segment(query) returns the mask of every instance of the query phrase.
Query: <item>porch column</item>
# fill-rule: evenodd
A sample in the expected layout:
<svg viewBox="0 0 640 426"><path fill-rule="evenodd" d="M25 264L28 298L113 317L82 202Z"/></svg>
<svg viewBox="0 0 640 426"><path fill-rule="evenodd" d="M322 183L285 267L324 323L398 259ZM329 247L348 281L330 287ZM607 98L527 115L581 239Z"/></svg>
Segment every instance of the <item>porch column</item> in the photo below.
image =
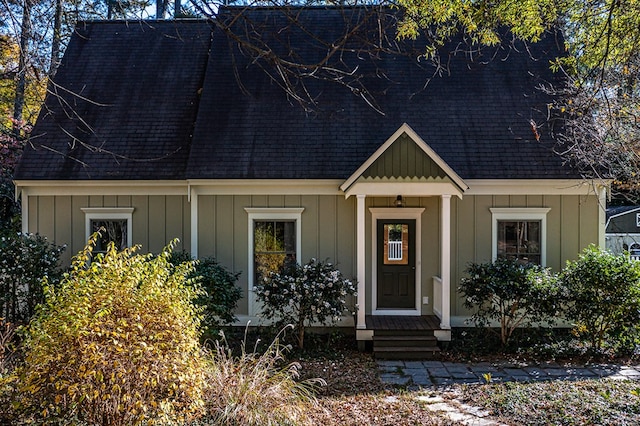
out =
<svg viewBox="0 0 640 426"><path fill-rule="evenodd" d="M365 306L366 302L365 285L366 266L365 259L365 244L366 240L365 225L365 201L366 195L356 195L357 203L357 232L356 236L357 258L357 319L356 329L366 329Z"/></svg>
<svg viewBox="0 0 640 426"><path fill-rule="evenodd" d="M445 194L441 196L441 272L442 286L442 315L440 327L443 329L450 329L450 292L451 246L450 238L451 232L451 194Z"/></svg>
<svg viewBox="0 0 640 426"><path fill-rule="evenodd" d="M190 235L191 243L191 255L193 259L198 259L198 193L194 187L189 187L188 191L189 195L190 207L190 221L191 231Z"/></svg>

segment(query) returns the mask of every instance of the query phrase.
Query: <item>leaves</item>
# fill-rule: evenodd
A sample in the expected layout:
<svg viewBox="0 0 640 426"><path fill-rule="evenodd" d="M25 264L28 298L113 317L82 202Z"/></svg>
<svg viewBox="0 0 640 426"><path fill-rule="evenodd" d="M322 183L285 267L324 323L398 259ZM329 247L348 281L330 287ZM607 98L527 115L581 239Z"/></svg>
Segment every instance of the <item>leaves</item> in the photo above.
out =
<svg viewBox="0 0 640 426"><path fill-rule="evenodd" d="M323 262L312 259L303 266L296 264L285 268L279 273L272 272L267 276L256 287L256 294L259 301L263 303L262 316L268 319L275 320L279 324L294 324L298 332L298 347L303 348L304 328L314 323L331 324L337 322L347 309L347 297L355 294L356 290L354 283L350 280L344 278L338 269L327 261Z"/></svg>
<svg viewBox="0 0 640 426"><path fill-rule="evenodd" d="M640 264L624 255L616 255L592 245L584 250L576 261L568 262L560 278L567 291L568 302L566 310L567 319L574 322L576 334L587 337L593 349L600 349L607 339L612 343L636 345L640 331L637 327L640 322Z"/></svg>
<svg viewBox="0 0 640 426"><path fill-rule="evenodd" d="M200 310L190 302L198 293L197 288L186 285L187 275L194 269L191 261L173 267L168 259L175 243L170 244L160 256L137 254L138 246L120 251L111 243L106 252L92 257L95 234L87 246L74 258L71 269L57 289L47 291L45 304L28 328L24 345L26 355L22 375L21 389L28 401L27 405L54 417L67 418L75 416L89 423L111 425L137 424L146 419L167 416L176 418L198 412L203 405L204 379L204 361L199 344Z"/></svg>
<svg viewBox="0 0 640 426"><path fill-rule="evenodd" d="M506 345L514 330L518 327L527 325L537 321L544 321L551 322L555 315L560 309L561 301L559 297L560 289L557 285L556 277L547 269L533 263L523 263L517 260L498 258L495 262L478 264L474 263L470 264L466 271L469 277L461 280L459 291L464 299L464 306L469 309L473 309L472 321L478 326L491 326L493 322L498 322L500 327L502 344Z"/></svg>

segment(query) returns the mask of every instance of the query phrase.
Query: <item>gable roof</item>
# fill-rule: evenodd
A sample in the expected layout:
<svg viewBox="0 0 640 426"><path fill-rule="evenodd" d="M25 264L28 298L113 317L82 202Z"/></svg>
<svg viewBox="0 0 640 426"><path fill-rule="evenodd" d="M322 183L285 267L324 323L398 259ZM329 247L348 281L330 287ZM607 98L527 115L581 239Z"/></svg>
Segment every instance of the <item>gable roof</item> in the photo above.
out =
<svg viewBox="0 0 640 426"><path fill-rule="evenodd" d="M404 123L388 140L341 185L341 190L348 193L350 187L360 179L364 178L366 180L385 178L406 179L410 182L420 177L424 180L441 181L447 177L457 188L456 193L461 194L469 187L447 163L424 141L415 132L410 126ZM384 156L389 154L393 145L401 145L403 136L409 139L408 144L416 147L414 162L413 173L409 171L410 167L390 157L392 163L391 167L381 164L375 167L381 160L385 160ZM416 173L421 163L431 163L430 172L423 171ZM388 169L381 173L372 173L372 168L381 169ZM385 171L392 170L391 176Z"/></svg>
<svg viewBox="0 0 640 426"><path fill-rule="evenodd" d="M203 21L168 21L164 22L93 22L81 24L68 48L55 81L61 98L50 96L32 134L33 149L27 149L15 176L17 180L50 179L349 179L404 122L413 129L459 179L578 178L552 150L554 144L547 125L541 126L542 141L536 141L529 122L545 123L550 98L537 89L540 84L561 81L549 69L548 60L561 52L553 34L531 47L489 49L470 62L463 54L450 57L450 75L432 78L435 70L412 57L378 52L370 58L353 47L375 29L372 22L355 32L350 46L335 57L341 63L355 66L363 89L371 91L379 112L344 85L310 77L303 82L316 104L313 110L303 110L264 70L270 71L268 59L250 59L220 28ZM295 26L281 8L256 8L242 13L260 25L260 39L285 55L289 43L294 43L296 58L311 63L325 55L327 47L311 36L307 30L330 41L342 37L344 27L364 19L364 8L299 8ZM220 14L219 19L238 13L239 9L229 8ZM79 94L71 97L63 88Z"/></svg>

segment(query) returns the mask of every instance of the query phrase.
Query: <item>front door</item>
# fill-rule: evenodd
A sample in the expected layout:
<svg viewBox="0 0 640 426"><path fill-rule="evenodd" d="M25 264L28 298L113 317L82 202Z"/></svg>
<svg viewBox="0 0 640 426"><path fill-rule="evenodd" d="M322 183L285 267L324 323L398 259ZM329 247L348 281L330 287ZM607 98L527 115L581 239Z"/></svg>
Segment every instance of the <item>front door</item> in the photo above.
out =
<svg viewBox="0 0 640 426"><path fill-rule="evenodd" d="M377 309L415 309L415 219L377 219Z"/></svg>

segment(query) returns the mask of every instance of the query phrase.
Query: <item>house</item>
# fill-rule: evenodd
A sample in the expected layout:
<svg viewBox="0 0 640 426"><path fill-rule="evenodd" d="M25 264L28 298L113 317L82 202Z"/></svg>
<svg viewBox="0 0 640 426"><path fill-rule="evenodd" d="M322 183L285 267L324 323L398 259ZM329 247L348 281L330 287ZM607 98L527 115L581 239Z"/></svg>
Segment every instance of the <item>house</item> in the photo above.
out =
<svg viewBox="0 0 640 426"><path fill-rule="evenodd" d="M619 206L606 209L605 243L605 247L612 252L620 254L628 252L632 258L640 260L640 206Z"/></svg>
<svg viewBox="0 0 640 426"><path fill-rule="evenodd" d="M430 328L438 340L450 340L452 327L463 326L469 315L456 289L468 263L489 261L500 256L516 257L557 269L591 243L604 245L606 187L599 182L584 180L554 153L553 124L548 118L552 99L538 88L544 84L561 84L563 80L549 69L549 60L561 52L562 41L552 34L534 46L513 45L444 56L439 68L419 56L388 53L395 39L384 39L377 22L368 22L367 8L296 8L294 21L281 9L255 8L237 18L230 34L219 24L202 20L80 23L67 49L16 176L17 191L22 197L23 231L43 233L73 253L82 248L93 228L107 226L110 238L122 245L142 244L145 250L158 251L175 236L195 257L214 256L225 266L238 273L245 296L236 311L241 322L255 318L258 311L253 290L258 272L268 261L288 256L304 263L313 257L332 259L345 275L358 279L356 315L342 324L355 327L359 342L371 341L378 328ZM287 62L313 64L327 57L332 52L324 72L302 67L304 78L283 67ZM330 50L346 29L350 36L343 49ZM376 52L356 48L373 37ZM218 19L234 18L240 9L228 8ZM270 51L285 59L278 63ZM311 35L322 34L327 43Z"/></svg>

